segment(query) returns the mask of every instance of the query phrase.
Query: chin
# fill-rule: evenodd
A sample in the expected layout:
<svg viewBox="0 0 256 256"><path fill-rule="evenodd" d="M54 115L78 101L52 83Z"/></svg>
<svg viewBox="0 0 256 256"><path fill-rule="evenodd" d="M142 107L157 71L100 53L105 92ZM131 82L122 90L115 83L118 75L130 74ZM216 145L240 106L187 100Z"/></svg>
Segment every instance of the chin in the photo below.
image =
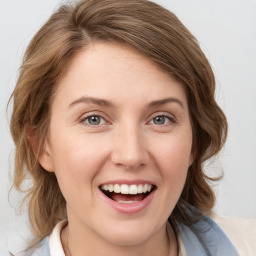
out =
<svg viewBox="0 0 256 256"><path fill-rule="evenodd" d="M154 228L149 226L147 222L146 226L141 223L121 223L110 230L112 231L102 234L105 240L113 244L123 246L134 246L139 245L143 243L149 239L155 232ZM107 229L103 230L106 231Z"/></svg>

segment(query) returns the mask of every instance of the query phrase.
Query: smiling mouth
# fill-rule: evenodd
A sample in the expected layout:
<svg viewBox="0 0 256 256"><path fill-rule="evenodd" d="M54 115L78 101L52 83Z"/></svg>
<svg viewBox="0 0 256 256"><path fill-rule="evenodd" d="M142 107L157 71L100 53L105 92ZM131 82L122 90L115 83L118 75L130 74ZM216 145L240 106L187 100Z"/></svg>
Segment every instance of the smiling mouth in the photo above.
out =
<svg viewBox="0 0 256 256"><path fill-rule="evenodd" d="M148 196L152 193L152 191L156 189L156 186L149 184L141 184L137 185L133 184L134 185L120 184L106 184L100 186L100 190L109 198L114 201L119 203L128 204L136 203L142 201Z"/></svg>

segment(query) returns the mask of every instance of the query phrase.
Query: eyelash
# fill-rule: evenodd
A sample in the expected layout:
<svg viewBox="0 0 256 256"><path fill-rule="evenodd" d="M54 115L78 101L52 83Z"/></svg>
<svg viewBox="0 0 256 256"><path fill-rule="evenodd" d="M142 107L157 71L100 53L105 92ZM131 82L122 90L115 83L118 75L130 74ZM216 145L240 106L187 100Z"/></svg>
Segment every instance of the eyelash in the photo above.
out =
<svg viewBox="0 0 256 256"><path fill-rule="evenodd" d="M108 122L100 115L96 114L92 114L84 117L83 118L81 121L82 123L86 123L87 126L96 127L100 126L101 125L106 125L101 123L101 122L103 119L106 124ZM99 118L100 118L100 123L98 124L90 124L89 119L94 117Z"/></svg>
<svg viewBox="0 0 256 256"><path fill-rule="evenodd" d="M169 123L176 123L176 121L175 117L169 115L163 114L159 115L157 115L152 118L149 122L150 124L158 126L167 126L171 124ZM151 122L154 122L154 120L157 120L155 119L160 117L160 118L164 118L164 123L162 124L157 125L157 124ZM168 120L168 123L166 123L166 120Z"/></svg>
<svg viewBox="0 0 256 256"><path fill-rule="evenodd" d="M150 125L155 125L158 127L169 126L171 122L173 124L177 123L176 122L176 118L174 116L165 114L158 114L151 118L149 122L146 123ZM109 124L106 120L105 118L98 114L90 114L92 115L85 116L81 121L81 123L86 124L84 125L92 127L96 128L100 126L103 126ZM90 123L89 119L94 117L97 118L101 119L99 121L99 123L93 124ZM164 123L162 124L155 124L154 121L156 118L164 118ZM104 123L102 123L102 120L104 120ZM167 122L166 124L166 120L168 120Z"/></svg>

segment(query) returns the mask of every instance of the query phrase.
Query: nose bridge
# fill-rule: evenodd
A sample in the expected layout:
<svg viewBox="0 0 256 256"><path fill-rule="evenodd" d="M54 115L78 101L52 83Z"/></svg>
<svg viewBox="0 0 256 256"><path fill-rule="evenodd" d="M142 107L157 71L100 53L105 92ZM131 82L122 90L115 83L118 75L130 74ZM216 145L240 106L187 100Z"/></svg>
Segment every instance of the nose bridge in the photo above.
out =
<svg viewBox="0 0 256 256"><path fill-rule="evenodd" d="M112 154L112 159L115 164L121 165L127 168L135 168L146 163L146 150L144 142L143 133L139 126L139 125L129 123L131 124L120 125L117 131Z"/></svg>

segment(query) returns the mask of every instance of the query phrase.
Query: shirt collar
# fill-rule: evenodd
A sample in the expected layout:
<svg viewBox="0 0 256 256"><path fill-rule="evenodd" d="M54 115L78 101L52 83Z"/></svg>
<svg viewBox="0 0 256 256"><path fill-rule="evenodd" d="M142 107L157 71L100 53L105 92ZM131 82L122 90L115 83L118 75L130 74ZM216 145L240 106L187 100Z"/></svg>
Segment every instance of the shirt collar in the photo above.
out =
<svg viewBox="0 0 256 256"><path fill-rule="evenodd" d="M66 226L68 222L67 220L62 220L64 221L59 222L54 228L49 238L50 255L53 256L65 256L65 254L62 246L61 239L61 230Z"/></svg>

